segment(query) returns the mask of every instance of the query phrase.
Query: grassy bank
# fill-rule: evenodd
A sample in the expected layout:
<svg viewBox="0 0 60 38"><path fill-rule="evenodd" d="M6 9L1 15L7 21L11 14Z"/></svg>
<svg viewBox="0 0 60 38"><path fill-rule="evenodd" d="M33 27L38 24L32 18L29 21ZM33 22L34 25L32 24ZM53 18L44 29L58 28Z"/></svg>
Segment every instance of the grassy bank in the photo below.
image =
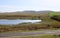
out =
<svg viewBox="0 0 60 38"><path fill-rule="evenodd" d="M59 29L60 27L60 23L55 23L57 22L50 24L51 25L47 24L42 24L44 23L38 24L24 24L12 25L0 25L0 32L4 32L15 31L31 31L35 30L35 31L43 29L45 30L46 29L53 29L51 30L55 29Z"/></svg>
<svg viewBox="0 0 60 38"><path fill-rule="evenodd" d="M58 35L54 36L56 35L41 35L39 36L26 36L22 37L18 36L12 37L10 38L60 38L60 36Z"/></svg>

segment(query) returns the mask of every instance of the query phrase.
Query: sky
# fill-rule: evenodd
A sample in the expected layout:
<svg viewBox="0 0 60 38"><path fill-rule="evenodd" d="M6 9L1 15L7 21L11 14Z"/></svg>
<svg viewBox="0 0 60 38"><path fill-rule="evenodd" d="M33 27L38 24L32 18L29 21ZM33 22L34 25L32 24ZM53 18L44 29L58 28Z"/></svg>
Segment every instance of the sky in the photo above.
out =
<svg viewBox="0 0 60 38"><path fill-rule="evenodd" d="M0 12L5 12L18 11L31 10L39 11L46 10L59 11L60 11L60 0L0 0Z"/></svg>

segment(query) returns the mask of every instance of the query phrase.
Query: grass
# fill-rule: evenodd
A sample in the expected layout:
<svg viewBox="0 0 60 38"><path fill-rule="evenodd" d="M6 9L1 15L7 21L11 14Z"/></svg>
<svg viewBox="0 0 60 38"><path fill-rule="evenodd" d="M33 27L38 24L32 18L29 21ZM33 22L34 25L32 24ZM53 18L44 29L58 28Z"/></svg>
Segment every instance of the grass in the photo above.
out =
<svg viewBox="0 0 60 38"><path fill-rule="evenodd" d="M43 30L48 29L50 29L48 28L52 29L56 29L58 27L60 28L60 22L53 20L48 16L49 15L56 15L56 13L52 13L52 12L47 15L43 15L38 17L37 15L38 18L37 19L42 19L42 22L39 24L24 24L26 25L22 24L19 24L14 26L13 24L12 26L6 25L8 26L4 25L0 25L0 32L4 32L15 31L23 32L28 31L36 31L41 29L45 29ZM2 15L4 16L0 15L0 18L4 18L3 17L8 19L13 18L13 19L17 18L21 18L22 19L21 17L25 18L24 17L23 15ZM27 18L32 19L36 19L36 17L37 16L32 15L34 16L31 15L29 16L27 16L26 19L29 19ZM49 24L50 26L48 27ZM51 28L49 27L52 26L51 27ZM30 17L32 18L29 18ZM56 27L56 28L55 28L55 27Z"/></svg>
<svg viewBox="0 0 60 38"><path fill-rule="evenodd" d="M49 29L49 30L57 30L60 29L60 28L57 28L57 27L60 27L60 22L54 20L54 21L50 19L48 19L48 20L46 19L46 21L45 22L43 21L44 23L40 23L40 24L18 24L18 25L12 25L11 27L10 25L0 25L0 31L2 34L3 32L8 32L9 33L9 32L14 32L15 31L15 32L29 32L29 31L40 31L40 30L46 30L46 29ZM51 25L48 27L49 24ZM45 25L44 23L46 23ZM44 19L43 19L44 20ZM51 21L50 20L51 20Z"/></svg>
<svg viewBox="0 0 60 38"><path fill-rule="evenodd" d="M51 12L47 14L50 16L59 15L60 15L60 12Z"/></svg>
<svg viewBox="0 0 60 38"><path fill-rule="evenodd" d="M57 36L51 35L39 35L35 36L13 36L10 38L60 38L60 36L56 35Z"/></svg>
<svg viewBox="0 0 60 38"><path fill-rule="evenodd" d="M60 30L60 27L59 29L55 28L51 29L45 29L33 30L24 30L12 31L2 32L0 32L4 34L8 33L19 32L34 32L39 31L50 30Z"/></svg>

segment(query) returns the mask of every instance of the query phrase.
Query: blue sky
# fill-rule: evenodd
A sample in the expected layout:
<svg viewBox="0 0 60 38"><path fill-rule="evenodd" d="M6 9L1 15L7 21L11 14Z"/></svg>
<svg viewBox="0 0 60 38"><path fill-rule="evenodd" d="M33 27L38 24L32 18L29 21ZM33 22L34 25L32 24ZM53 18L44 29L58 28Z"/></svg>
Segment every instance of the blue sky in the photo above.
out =
<svg viewBox="0 0 60 38"><path fill-rule="evenodd" d="M46 10L59 11L60 11L60 0L0 0L0 12L15 11L19 11L28 10L36 10L37 11Z"/></svg>

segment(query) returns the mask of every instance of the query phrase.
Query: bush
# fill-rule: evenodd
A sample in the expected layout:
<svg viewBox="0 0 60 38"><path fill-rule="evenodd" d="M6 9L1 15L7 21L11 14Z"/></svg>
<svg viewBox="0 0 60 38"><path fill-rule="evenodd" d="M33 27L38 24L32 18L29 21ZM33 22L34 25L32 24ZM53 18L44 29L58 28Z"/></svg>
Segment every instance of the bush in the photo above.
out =
<svg viewBox="0 0 60 38"><path fill-rule="evenodd" d="M54 15L56 16L53 16L50 18L58 21L60 21L60 15Z"/></svg>

